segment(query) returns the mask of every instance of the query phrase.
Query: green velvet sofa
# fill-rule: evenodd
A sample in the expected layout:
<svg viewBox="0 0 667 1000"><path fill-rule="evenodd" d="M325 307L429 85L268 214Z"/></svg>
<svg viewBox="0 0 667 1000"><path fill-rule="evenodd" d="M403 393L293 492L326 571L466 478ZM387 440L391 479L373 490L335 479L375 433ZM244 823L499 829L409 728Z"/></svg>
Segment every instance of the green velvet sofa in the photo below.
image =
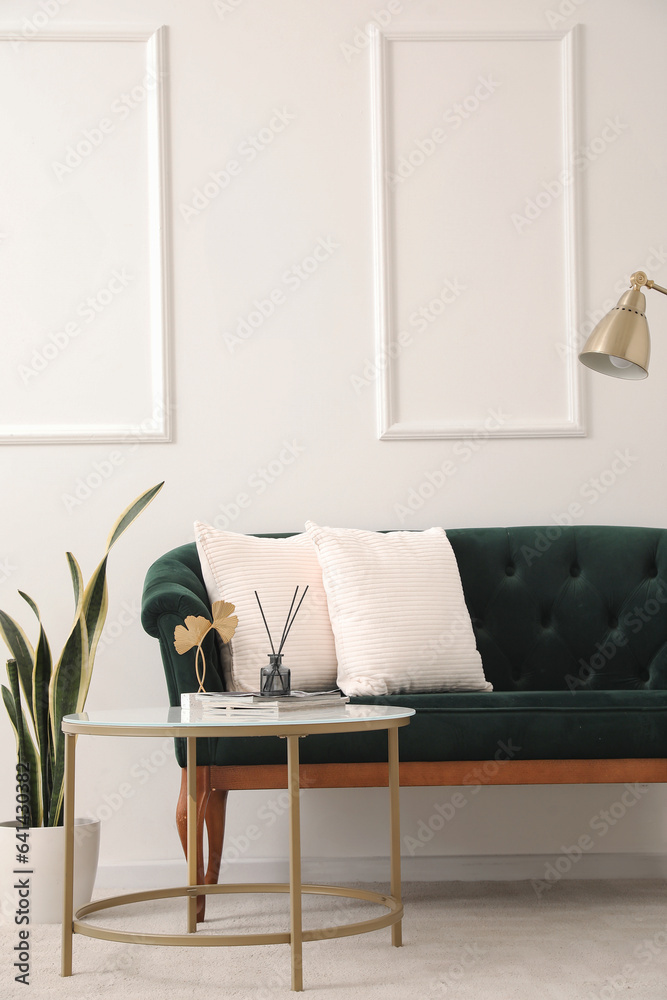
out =
<svg viewBox="0 0 667 1000"><path fill-rule="evenodd" d="M486 528L449 530L487 679L493 683L493 692L428 693L352 699L356 702L405 705L416 708L416 715L400 736L401 783L416 785L563 783L667 780L667 530L657 528L553 525L545 527ZM178 655L173 646L174 629L188 615L211 615L195 545L191 542L165 554L147 571L141 620L146 631L159 640L170 704L179 706L181 693L196 690L194 654ZM217 881L216 858L222 848L225 802L229 789L286 787L285 740L269 738L198 740L198 771L201 829L205 818L209 835L209 881ZM310 736L300 750L303 787L378 785L387 784L386 737L382 734ZM217 650L211 640L206 649L208 690L224 688ZM184 836L184 783L178 807L179 828ZM185 768L184 741L176 739L176 757Z"/></svg>

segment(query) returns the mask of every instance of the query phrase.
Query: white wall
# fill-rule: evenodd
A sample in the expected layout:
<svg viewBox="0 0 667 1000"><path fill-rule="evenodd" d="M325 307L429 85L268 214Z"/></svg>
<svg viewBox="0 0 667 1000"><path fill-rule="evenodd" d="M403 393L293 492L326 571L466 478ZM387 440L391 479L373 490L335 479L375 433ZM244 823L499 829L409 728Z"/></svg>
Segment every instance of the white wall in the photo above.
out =
<svg viewBox="0 0 667 1000"><path fill-rule="evenodd" d="M374 384L357 393L351 382L374 353L369 55L358 42L367 20L389 5L378 0L226 0L62 2L51 29L77 24L168 25L173 261L173 442L130 446L100 443L0 446L3 515L0 525L0 604L32 628L29 613L15 591L24 589L39 602L54 648L62 642L73 610L64 551L72 549L89 575L114 517L140 490L165 478L164 492L113 552L109 573L111 601L106 643L98 655L88 707L164 704L166 693L157 644L142 632L138 615L144 573L154 557L191 538L193 519L212 520L245 492L252 502L229 521L236 531L298 530L307 518L339 526L400 528L395 506L454 450L454 440L378 441ZM613 285L643 265L658 282L667 284L667 211L664 197L667 10L660 1L479 0L401 0L390 24L438 29L495 29L557 32L583 23L582 128L584 137L595 138L608 116L628 126L581 175L582 317L618 296ZM550 523L576 500L582 503L581 522L664 526L664 446L667 301L648 292L649 319L655 334L652 376L642 384L584 375L588 434L580 438L487 440L440 493L404 522L409 527ZM177 766L157 741L81 740L78 812L99 812L125 783L130 796L104 825L101 863L106 866L180 858L173 816L179 778ZM596 787L485 789L415 855L551 855L577 840L597 813L619 799L622 788ZM384 792L339 790L306 792L303 803L304 852L314 857L386 855ZM595 852L665 854L667 796L656 786L595 845ZM253 299L264 299L321 239L337 244L331 256L232 354L223 339L253 307ZM277 108L293 116L280 134L196 217L186 222L179 207L238 151L242 141L269 124ZM228 834L238 837L254 822L262 831L245 858L277 857L286 851L285 822L269 826L257 816L272 793L233 794ZM48 259L59 265L77 249L66 226L47 253L35 234L35 269L25 290L49 314ZM403 835L413 836L451 789L406 789L402 796ZM1 23L28 36L46 3L4 0ZM263 493L248 483L255 472L277 458L286 440L303 451ZM633 456L628 469L592 503L581 491L610 466L618 449ZM122 456L112 472L76 507L65 500L115 450ZM2 225L12 203L12 191L3 186L0 255L12 264L12 233ZM12 767L0 771L0 798L9 819L13 809ZM12 760L13 742L8 723L0 725L2 759ZM515 275L517 297L526 283L549 282L547 273ZM18 335L14 323L4 329L2 344L13 357ZM115 373L98 367L87 376L107 389ZM511 171L516 149L495 158L498 172ZM48 166L54 153L37 142L32 152ZM547 384L553 372L545 367L525 376ZM19 334L38 343L50 330L44 327ZM58 361L75 365L76 343ZM499 265L507 266L508 247L497 246ZM96 156L112 156L114 136ZM10 100L20 110L23 90L17 88ZM663 256L649 265L653 247ZM27 202L24 225L33 225Z"/></svg>

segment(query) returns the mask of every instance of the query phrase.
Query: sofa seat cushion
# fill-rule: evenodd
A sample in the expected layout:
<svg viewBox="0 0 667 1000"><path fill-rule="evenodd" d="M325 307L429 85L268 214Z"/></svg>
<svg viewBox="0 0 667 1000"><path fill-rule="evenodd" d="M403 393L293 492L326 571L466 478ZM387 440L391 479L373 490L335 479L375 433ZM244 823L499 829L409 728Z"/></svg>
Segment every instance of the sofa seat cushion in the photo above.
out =
<svg viewBox="0 0 667 1000"><path fill-rule="evenodd" d="M667 690L610 691L566 691L472 692L401 695L351 699L351 703L400 705L417 709L409 725L400 731L400 756L403 761L443 761L513 759L667 758ZM300 741L300 758L303 763L344 763L385 761L387 757L387 735L380 732L310 736ZM198 740L198 764L228 765L274 764L286 762L286 742L275 737ZM184 745L176 747L180 765L185 763Z"/></svg>

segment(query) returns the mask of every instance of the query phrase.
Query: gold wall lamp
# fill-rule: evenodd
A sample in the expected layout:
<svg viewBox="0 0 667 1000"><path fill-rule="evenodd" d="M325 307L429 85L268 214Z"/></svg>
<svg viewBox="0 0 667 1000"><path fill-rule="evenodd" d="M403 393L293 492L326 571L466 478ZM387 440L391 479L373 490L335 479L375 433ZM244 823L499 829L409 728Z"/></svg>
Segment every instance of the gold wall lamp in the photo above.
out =
<svg viewBox="0 0 667 1000"><path fill-rule="evenodd" d="M617 304L595 327L579 355L579 360L587 367L600 373L623 379L643 379L647 377L650 354L650 338L645 313L646 298L640 290L643 286L657 290L667 295L667 289L650 280L644 272L638 271L631 275L631 288L622 295Z"/></svg>

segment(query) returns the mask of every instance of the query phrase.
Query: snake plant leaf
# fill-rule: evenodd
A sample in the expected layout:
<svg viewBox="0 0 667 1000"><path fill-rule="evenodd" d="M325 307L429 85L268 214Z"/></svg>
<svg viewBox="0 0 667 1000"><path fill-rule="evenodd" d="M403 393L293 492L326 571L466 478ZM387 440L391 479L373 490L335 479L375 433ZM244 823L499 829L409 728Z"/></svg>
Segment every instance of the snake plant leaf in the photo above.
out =
<svg viewBox="0 0 667 1000"><path fill-rule="evenodd" d="M108 537L105 555L94 572L83 594L83 612L85 616L88 639L88 662L80 687L78 706L71 711L82 711L88 693L96 651L105 624L108 607L108 594L106 571L110 549L132 523L161 490L164 483L160 483L142 494L125 509L114 524Z"/></svg>
<svg viewBox="0 0 667 1000"><path fill-rule="evenodd" d="M20 682L28 706L32 714L32 680L34 668L34 650L20 625L4 612L0 610L0 635L4 640L12 656L16 660Z"/></svg>
<svg viewBox="0 0 667 1000"><path fill-rule="evenodd" d="M161 483L140 495L117 519L108 538L104 555L85 588L79 563L70 552L66 554L74 591L75 607L74 623L59 659L54 668L47 638L43 630L39 608L27 594L21 594L39 620L40 634L35 651L21 628L10 616L0 610L0 637L4 639L14 659L7 664L11 690L3 686L2 696L16 736L19 758L28 762L31 769L31 807L33 824L62 825L64 778L64 735L61 728L62 716L83 711L89 687L95 654L106 618L108 605L106 569L110 549L165 484ZM21 689L30 712L37 744L29 731L21 700Z"/></svg>
<svg viewBox="0 0 667 1000"><path fill-rule="evenodd" d="M107 552L94 572L82 595L82 612L86 620L89 649L89 654L91 661L91 669L98 643L105 623L108 607L108 594L106 572L108 557Z"/></svg>
<svg viewBox="0 0 667 1000"><path fill-rule="evenodd" d="M30 826L40 826L43 820L40 772L38 757L20 702L17 703L15 696L6 686L2 684L2 697L15 735L18 760L29 767L29 775L30 815L27 819ZM11 669L8 663L8 673L12 687L16 687L18 694L18 685L12 677Z"/></svg>
<svg viewBox="0 0 667 1000"><path fill-rule="evenodd" d="M74 591L75 607L75 619L80 615L82 603L84 586L82 573L78 562L72 553L67 552L66 557L68 561Z"/></svg>
<svg viewBox="0 0 667 1000"><path fill-rule="evenodd" d="M18 590L19 595L27 602L33 611L38 620L40 620L40 613L38 608L35 602L24 591Z"/></svg>
<svg viewBox="0 0 667 1000"><path fill-rule="evenodd" d="M64 787L64 736L61 726L62 717L79 711L80 690L84 679L88 674L88 640L85 617L83 609L75 622L51 677L50 692L50 714L51 734L54 750L54 759L51 798L46 825L51 826L61 825Z"/></svg>
<svg viewBox="0 0 667 1000"><path fill-rule="evenodd" d="M112 528L107 541L106 549L107 553L126 529L163 488L164 481L146 491L133 501L119 517Z"/></svg>
<svg viewBox="0 0 667 1000"><path fill-rule="evenodd" d="M6 668L13 700L15 707L15 719L18 747L19 763L25 763L26 750L25 745L25 734L28 728L24 724L23 712L22 710L18 676L17 664L15 660L11 659L7 661Z"/></svg>
<svg viewBox="0 0 667 1000"><path fill-rule="evenodd" d="M39 754L41 777L42 801L43 812L48 811L50 798L53 755L52 737L49 716L49 687L52 669L52 659L50 647L42 623L40 611L36 603L26 594L19 591L20 596L30 605L38 620L40 632L37 646L35 651L32 689L33 693L32 715Z"/></svg>

